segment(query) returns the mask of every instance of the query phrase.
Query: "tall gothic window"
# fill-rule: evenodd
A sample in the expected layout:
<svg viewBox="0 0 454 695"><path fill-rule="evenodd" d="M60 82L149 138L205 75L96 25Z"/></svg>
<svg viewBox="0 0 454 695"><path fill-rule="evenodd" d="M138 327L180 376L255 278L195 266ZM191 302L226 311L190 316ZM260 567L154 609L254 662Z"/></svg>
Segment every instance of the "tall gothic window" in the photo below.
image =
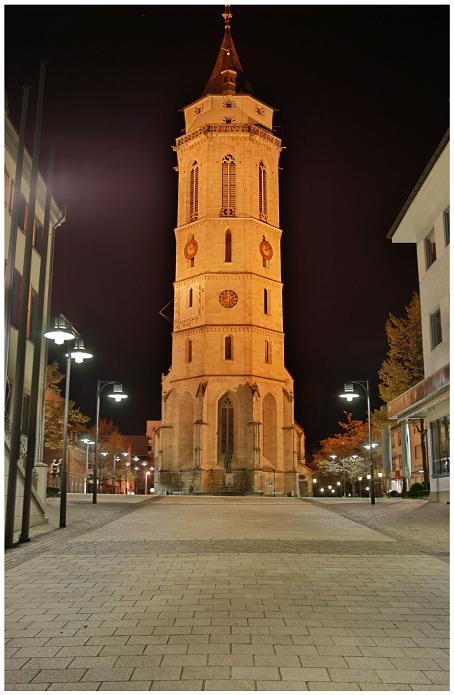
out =
<svg viewBox="0 0 454 695"><path fill-rule="evenodd" d="M259 167L259 218L264 221L267 221L267 173L266 168L263 162L260 162Z"/></svg>
<svg viewBox="0 0 454 695"><path fill-rule="evenodd" d="M225 262L232 262L232 234L230 230L227 230L225 236Z"/></svg>
<svg viewBox="0 0 454 695"><path fill-rule="evenodd" d="M233 358L233 341L232 336L227 336L225 337L224 350L224 355L226 360L232 360Z"/></svg>
<svg viewBox="0 0 454 695"><path fill-rule="evenodd" d="M219 422L220 442L220 454L232 454L233 452L234 413L233 405L228 395L225 395L220 402Z"/></svg>
<svg viewBox="0 0 454 695"><path fill-rule="evenodd" d="M221 216L236 216L236 164L232 155L228 154L224 156L222 163L222 193Z"/></svg>
<svg viewBox="0 0 454 695"><path fill-rule="evenodd" d="M198 205L199 183L199 167L197 162L195 161L192 166L190 176L189 217L191 222L198 219Z"/></svg>

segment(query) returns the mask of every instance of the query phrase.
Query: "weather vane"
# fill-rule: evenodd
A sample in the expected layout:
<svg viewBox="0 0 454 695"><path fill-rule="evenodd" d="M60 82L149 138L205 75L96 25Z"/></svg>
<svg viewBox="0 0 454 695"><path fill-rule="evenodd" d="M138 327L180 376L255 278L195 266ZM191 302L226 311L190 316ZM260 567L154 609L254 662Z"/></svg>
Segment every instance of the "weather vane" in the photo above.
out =
<svg viewBox="0 0 454 695"><path fill-rule="evenodd" d="M225 9L222 15L225 21L225 29L230 28L230 20L232 17L232 15L229 4L225 4Z"/></svg>

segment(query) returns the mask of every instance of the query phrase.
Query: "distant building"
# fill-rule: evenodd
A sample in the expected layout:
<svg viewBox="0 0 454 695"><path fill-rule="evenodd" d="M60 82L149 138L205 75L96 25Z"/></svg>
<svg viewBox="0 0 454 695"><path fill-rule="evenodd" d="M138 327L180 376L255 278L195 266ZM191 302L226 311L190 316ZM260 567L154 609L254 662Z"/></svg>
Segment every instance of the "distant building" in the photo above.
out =
<svg viewBox="0 0 454 695"><path fill-rule="evenodd" d="M20 201L19 205L16 254L12 288L12 311L9 329L9 349L5 359L7 363L7 378L5 404L5 493L7 489L7 479L9 470L11 397L13 381L15 377L18 329L20 312L24 310L28 312L27 329L28 339L32 327L38 318L37 311L41 258L43 247L43 232L46 185L40 174L38 178L36 210L34 220L29 219L28 209L32 161L29 153L25 150ZM46 521L46 494L47 468L43 461L44 419L43 415L46 371L46 351L43 346L41 353L37 426L37 451L33 482L30 526L37 525ZM14 187L19 137L7 114L5 118L4 191L4 226L5 258L9 257L8 252L14 196ZM33 348L32 341L27 339L21 429L21 457L19 461L17 483L14 530L19 531L21 526L25 454L27 449L27 435L32 374ZM56 202L52 198L44 294L43 325L47 323L50 307L50 297L52 282L52 261L55 228L65 220ZM28 306L24 308L20 306L24 254L26 234L33 234L33 243Z"/></svg>
<svg viewBox="0 0 454 695"><path fill-rule="evenodd" d="M450 237L449 216L449 133L447 133L428 164L393 225L387 236L394 243L416 243L420 292L424 363L424 379L388 404L388 416L404 427L413 419L424 418L426 423L431 487L431 500L448 502L450 485L449 398L449 254Z"/></svg>

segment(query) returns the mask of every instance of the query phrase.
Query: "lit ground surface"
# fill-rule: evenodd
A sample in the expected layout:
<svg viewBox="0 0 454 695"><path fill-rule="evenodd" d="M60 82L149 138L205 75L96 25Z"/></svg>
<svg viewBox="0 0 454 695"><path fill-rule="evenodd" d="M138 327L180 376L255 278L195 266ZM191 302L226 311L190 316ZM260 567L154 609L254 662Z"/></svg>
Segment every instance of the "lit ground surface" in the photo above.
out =
<svg viewBox="0 0 454 695"><path fill-rule="evenodd" d="M31 543L8 552L6 556L6 690L290 690L448 690L448 506L408 501L377 504L271 498L170 497L127 502L110 497L96 507L81 496L70 496L67 529L38 534ZM59 500L51 500L50 520L55 523Z"/></svg>

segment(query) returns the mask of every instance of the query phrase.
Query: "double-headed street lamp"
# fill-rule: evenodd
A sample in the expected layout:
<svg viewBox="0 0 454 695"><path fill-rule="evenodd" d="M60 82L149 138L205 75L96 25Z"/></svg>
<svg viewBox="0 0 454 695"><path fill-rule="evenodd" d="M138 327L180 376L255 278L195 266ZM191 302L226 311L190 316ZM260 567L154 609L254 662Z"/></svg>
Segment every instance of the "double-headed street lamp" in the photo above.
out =
<svg viewBox="0 0 454 695"><path fill-rule="evenodd" d="M47 339L54 340L55 344L62 345L67 341L68 345L66 356L67 360L66 368L64 413L63 440L63 450L61 467L60 486L60 528L66 528L67 484L67 445L68 423L71 359L74 359L76 363L82 363L86 359L92 358L93 355L89 353L85 350L83 341L80 335L74 327L62 313L55 321L54 328L43 334ZM69 345L74 340L74 347Z"/></svg>
<svg viewBox="0 0 454 695"><path fill-rule="evenodd" d="M367 400L368 426L368 433L370 464L371 488L371 492L370 496L371 504L375 504L375 483L372 440L371 435L371 420L370 399L369 380L353 380L344 384L344 393L339 396L350 402L355 398L359 397L359 394L355 393L353 384L360 386L365 391Z"/></svg>
<svg viewBox="0 0 454 695"><path fill-rule="evenodd" d="M97 485L98 457L99 424L100 404L100 397L102 392L106 387L111 385L113 388L112 393L107 395L117 403L128 397L127 394L123 392L122 384L112 380L106 381L97 380L96 403L96 415L95 438L95 451L93 471L93 496L92 500L93 504L97 504Z"/></svg>

